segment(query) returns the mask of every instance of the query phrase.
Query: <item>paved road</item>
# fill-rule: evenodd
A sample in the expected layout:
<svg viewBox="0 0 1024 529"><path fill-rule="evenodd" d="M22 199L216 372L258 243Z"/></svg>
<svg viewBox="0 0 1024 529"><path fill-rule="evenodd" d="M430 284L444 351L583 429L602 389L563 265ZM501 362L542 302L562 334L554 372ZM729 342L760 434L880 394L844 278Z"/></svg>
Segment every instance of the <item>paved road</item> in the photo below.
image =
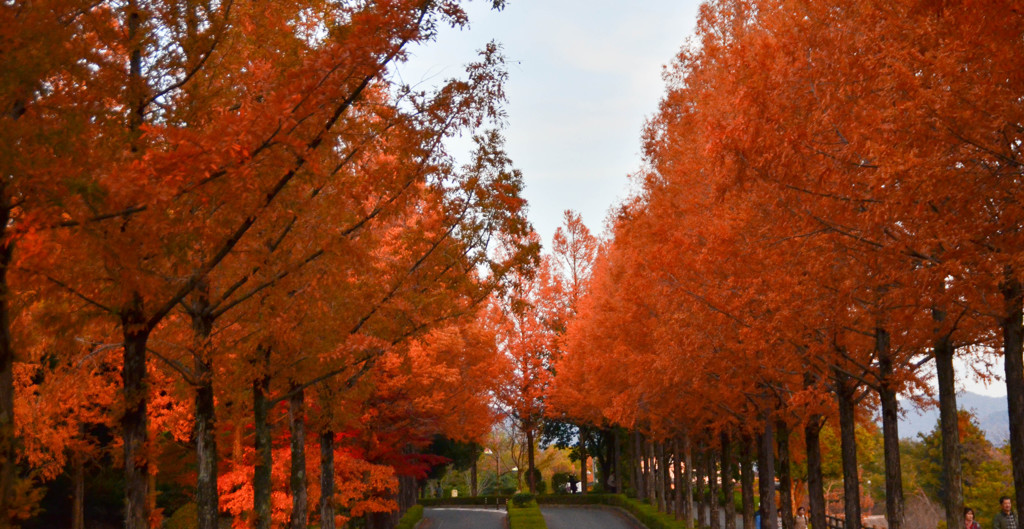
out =
<svg viewBox="0 0 1024 529"><path fill-rule="evenodd" d="M561 506L542 506L541 510L546 523L549 529L637 529L638 526L618 510L609 508L588 508Z"/></svg>
<svg viewBox="0 0 1024 529"><path fill-rule="evenodd" d="M425 508L424 513L424 519L417 529L503 529L506 512L503 510L476 508Z"/></svg>

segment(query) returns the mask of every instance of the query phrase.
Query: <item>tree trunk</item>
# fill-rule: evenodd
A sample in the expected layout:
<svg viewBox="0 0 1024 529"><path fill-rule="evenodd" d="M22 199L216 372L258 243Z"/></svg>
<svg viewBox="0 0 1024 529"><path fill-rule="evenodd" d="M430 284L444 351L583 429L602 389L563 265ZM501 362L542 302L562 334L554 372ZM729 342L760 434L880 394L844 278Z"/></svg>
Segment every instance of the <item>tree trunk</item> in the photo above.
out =
<svg viewBox="0 0 1024 529"><path fill-rule="evenodd" d="M194 428L193 435L197 460L197 473L196 498L198 521L198 529L218 529L219 503L217 484L217 458L212 358L210 354L208 340L212 331L213 319L210 314L205 285L201 283L197 288L197 298L190 308L193 330L193 351L196 386L194 390Z"/></svg>
<svg viewBox="0 0 1024 529"><path fill-rule="evenodd" d="M945 496L942 500L945 508L947 527L955 527L960 524L963 517L963 502L962 473L955 382L955 375L953 362L955 350L948 334L942 334L935 340L934 353L938 383L940 423L942 442L942 464L945 487ZM939 322L945 319L945 314L939 311L933 311L933 317Z"/></svg>
<svg viewBox="0 0 1024 529"><path fill-rule="evenodd" d="M654 467L654 457L653 442L649 439L645 439L644 447L645 455L645 482L647 486L647 490L646 494L649 501L652 506L657 506L656 485L656 477Z"/></svg>
<svg viewBox="0 0 1024 529"><path fill-rule="evenodd" d="M147 416L146 349L150 330L144 317L142 297L136 293L128 304L122 308L121 321L124 342L122 376L125 408L121 421L123 437L125 488L124 512L126 529L145 529L149 527L149 504L148 455L146 451L148 443Z"/></svg>
<svg viewBox="0 0 1024 529"><path fill-rule="evenodd" d="M476 497L478 494L478 475L477 462L475 459L471 467L471 496Z"/></svg>
<svg viewBox="0 0 1024 529"><path fill-rule="evenodd" d="M673 501L674 507L673 512L676 520L686 520L687 514L683 499L683 490L682 457L681 442L678 437L672 440L672 446L673 482Z"/></svg>
<svg viewBox="0 0 1024 529"><path fill-rule="evenodd" d="M880 327L876 331L876 351L878 359L880 380L879 393L882 409L883 448L885 464L886 486L886 515L889 529L902 529L904 522L904 504L898 430L899 411L897 397L897 389L894 379L894 371L890 348L890 337L886 330Z"/></svg>
<svg viewBox="0 0 1024 529"><path fill-rule="evenodd" d="M292 529L307 529L308 507L307 483L305 453L305 426L304 403L304 390L293 388L289 402L289 422L291 437L291 455L290 484L292 496L292 509L290 525Z"/></svg>
<svg viewBox="0 0 1024 529"><path fill-rule="evenodd" d="M269 398L270 385L269 364L271 351L269 347L261 346L257 349L262 370L253 381L253 398L255 438L254 445L256 456L253 484L255 525L256 529L271 529L272 457L271 434L269 420L270 403Z"/></svg>
<svg viewBox="0 0 1024 529"><path fill-rule="evenodd" d="M855 387L846 376L837 372L836 377L837 384L836 393L839 414L840 430L841 453L844 489L844 529L860 529L860 521L861 517L855 427L855 406L854 399Z"/></svg>
<svg viewBox="0 0 1024 529"><path fill-rule="evenodd" d="M770 418L765 418L764 423L765 429L761 436L761 442L759 448L758 464L760 505L760 509L763 529L777 529L777 523L774 484L775 480L774 437L772 422Z"/></svg>
<svg viewBox="0 0 1024 529"><path fill-rule="evenodd" d="M84 487L85 483L84 470L84 462L80 456L75 456L73 462L74 466L73 477L73 494L72 517L72 529L84 529Z"/></svg>
<svg viewBox="0 0 1024 529"><path fill-rule="evenodd" d="M643 482L643 471L641 463L642 458L641 453L641 443L639 431L634 431L632 438L632 463L631 468L633 481L632 484L636 498L640 501L644 501L645 497L645 486Z"/></svg>
<svg viewBox="0 0 1024 529"><path fill-rule="evenodd" d="M623 485L624 481L624 477L622 473L621 462L621 432L619 428L615 428L613 431L613 473L615 477L613 491L615 493L623 493L624 489Z"/></svg>
<svg viewBox="0 0 1024 529"><path fill-rule="evenodd" d="M581 494L587 494L588 490L587 461L588 455L586 445L586 438L589 434L589 429L581 425L580 429L578 450L580 455L580 472Z"/></svg>
<svg viewBox="0 0 1024 529"><path fill-rule="evenodd" d="M742 438L743 445L741 448L741 491L743 510L743 529L754 529L754 514L755 508L754 501L753 458L757 451L756 442L754 438L744 434ZM814 527L826 527L823 525Z"/></svg>
<svg viewBox="0 0 1024 529"><path fill-rule="evenodd" d="M734 465L732 445L731 439L728 433L722 432L720 436L721 440L721 489L724 497L725 529L736 529L735 505L733 500L734 494L733 485Z"/></svg>
<svg viewBox="0 0 1024 529"><path fill-rule="evenodd" d="M716 452L713 447L714 443L711 440L707 452L707 462L708 494L709 516L709 527L712 529L721 529L721 516L720 512L718 479L717 462Z"/></svg>
<svg viewBox="0 0 1024 529"><path fill-rule="evenodd" d="M328 429L320 433L321 470L320 477L321 486L320 509L321 529L335 529L334 487L335 483L334 477L335 473L334 458L334 439L335 435L332 430Z"/></svg>
<svg viewBox="0 0 1024 529"><path fill-rule="evenodd" d="M781 509L781 517L783 529L793 529L792 488L791 465L789 443L790 432L787 423L779 419L776 423L776 440L778 456L778 471L780 486L780 494L779 509Z"/></svg>
<svg viewBox="0 0 1024 529"><path fill-rule="evenodd" d="M669 502L666 494L668 490L667 480L668 472L665 455L664 443L660 441L655 444L656 475L657 507L661 512L668 513L669 506Z"/></svg>
<svg viewBox="0 0 1024 529"><path fill-rule="evenodd" d="M14 355L10 333L10 293L6 278L6 273L12 259L13 243L9 238L10 202L5 179L0 179L0 229L3 237L0 241L0 526L12 523L8 517L11 507L12 492L15 484L17 455L16 451L15 430L13 366Z"/></svg>
<svg viewBox="0 0 1024 529"><path fill-rule="evenodd" d="M1014 267L1008 266L1005 272L1005 277L1000 286L1005 306L1002 322L1004 361L1009 422L1012 472L1015 491L1015 499L1018 510L1024 509L1024 355L1024 322L1021 317L1024 312L1024 291L1019 280L1015 276Z"/></svg>
<svg viewBox="0 0 1024 529"><path fill-rule="evenodd" d="M824 490L822 468L822 457L820 443L820 431L823 424L823 420L820 415L815 414L810 417L804 427L804 431L807 461L807 475L808 497L810 509L810 526L815 527L826 527L826 506L824 496Z"/></svg>
<svg viewBox="0 0 1024 529"><path fill-rule="evenodd" d="M536 494L535 472L534 471L535 465L534 442L534 433L532 428L528 428L526 432L527 438L528 472L528 486L531 494Z"/></svg>
<svg viewBox="0 0 1024 529"><path fill-rule="evenodd" d="M684 466L683 477L684 496L683 501L684 512L688 523L695 519L694 513L693 482L693 464L691 440L688 431L684 430L682 441L683 461Z"/></svg>

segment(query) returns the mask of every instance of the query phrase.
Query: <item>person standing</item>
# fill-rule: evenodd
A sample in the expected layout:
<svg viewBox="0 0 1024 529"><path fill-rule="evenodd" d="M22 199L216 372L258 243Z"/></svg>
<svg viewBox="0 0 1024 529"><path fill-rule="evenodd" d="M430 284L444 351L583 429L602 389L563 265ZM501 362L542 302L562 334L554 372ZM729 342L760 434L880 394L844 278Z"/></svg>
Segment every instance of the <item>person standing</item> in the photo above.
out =
<svg viewBox="0 0 1024 529"><path fill-rule="evenodd" d="M794 529L807 529L808 525L808 520L805 508L801 506L802 507L798 507L796 515L794 518Z"/></svg>
<svg viewBox="0 0 1024 529"><path fill-rule="evenodd" d="M1000 497L1000 505L1001 509L995 516L993 520L992 529L1021 529L1018 523L1018 519L1012 509L1011 497L1007 496Z"/></svg>
<svg viewBox="0 0 1024 529"><path fill-rule="evenodd" d="M964 529L981 529L979 523L975 519L975 515L974 510L968 507L964 507L964 516L965 522Z"/></svg>

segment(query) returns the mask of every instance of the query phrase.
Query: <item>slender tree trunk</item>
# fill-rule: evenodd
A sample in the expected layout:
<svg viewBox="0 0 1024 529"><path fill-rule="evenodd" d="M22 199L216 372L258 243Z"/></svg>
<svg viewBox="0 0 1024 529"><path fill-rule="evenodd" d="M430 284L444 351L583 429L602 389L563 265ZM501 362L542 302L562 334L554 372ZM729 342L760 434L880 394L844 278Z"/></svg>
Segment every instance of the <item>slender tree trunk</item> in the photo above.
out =
<svg viewBox="0 0 1024 529"><path fill-rule="evenodd" d="M291 529L306 529L308 517L308 506L307 483L305 453L305 425L304 402L304 391L300 389L292 389L292 395L289 399L289 424L291 432L291 460L290 483L292 498Z"/></svg>
<svg viewBox="0 0 1024 529"><path fill-rule="evenodd" d="M662 494L666 508L665 512L673 515L675 507L673 499L670 466L671 449L665 440L659 444L660 453L659 468L661 469L662 485Z"/></svg>
<svg viewBox="0 0 1024 529"><path fill-rule="evenodd" d="M657 506L657 502L655 476L655 472L653 466L654 462L653 443L650 439L645 439L644 447L646 464L645 467L645 483L647 486L647 490L646 494L652 506Z"/></svg>
<svg viewBox="0 0 1024 529"><path fill-rule="evenodd" d="M682 453L682 444L679 438L677 437L672 440L673 487L673 500L674 508L673 512L676 520L686 520L687 513L683 498L683 494Z"/></svg>
<svg viewBox="0 0 1024 529"><path fill-rule="evenodd" d="M271 431L269 421L270 404L269 399L270 384L269 365L271 351L270 347L260 346L258 352L261 371L253 381L253 399L255 438L254 445L256 456L253 484L255 525L257 529L270 529L271 525L272 458Z"/></svg>
<svg viewBox="0 0 1024 529"><path fill-rule="evenodd" d="M708 472L707 468L708 464L708 458L703 443L700 443L697 453L697 461L695 461L695 466L698 508L698 514L697 519L699 524L708 525L709 521L708 514L710 507L708 500L708 487L707 478Z"/></svg>
<svg viewBox="0 0 1024 529"><path fill-rule="evenodd" d="M660 441L655 444L656 476L656 485L658 502L657 507L661 512L668 513L669 503L666 493L668 489L667 481L668 473L665 456L664 443Z"/></svg>
<svg viewBox="0 0 1024 529"><path fill-rule="evenodd" d="M682 441L683 461L684 467L682 479L683 479L684 494L683 503L685 516L688 523L695 519L694 512L693 464L691 440L688 431L684 430Z"/></svg>
<svg viewBox="0 0 1024 529"><path fill-rule="evenodd" d="M822 457L820 443L820 431L824 421L820 415L814 414L808 420L804 427L805 442L807 458L807 475L808 497L810 509L810 526L815 527L826 527L826 508L824 496L824 490L822 468Z"/></svg>
<svg viewBox="0 0 1024 529"><path fill-rule="evenodd" d="M880 381L879 393L882 409L883 448L885 464L886 486L886 515L889 529L902 529L904 522L904 504L898 430L899 411L890 346L890 337L886 330L880 327L876 331L876 351L878 358Z"/></svg>
<svg viewBox="0 0 1024 529"><path fill-rule="evenodd" d="M707 465L708 491L709 517L709 527L712 529L721 529L721 519L719 499L719 493L717 463L716 451L713 447L714 443L713 440L709 442L709 447L707 451Z"/></svg>
<svg viewBox="0 0 1024 529"><path fill-rule="evenodd" d="M74 466L73 477L73 494L72 517L72 529L84 529L84 501L85 489L84 462L80 456L75 456L73 462Z"/></svg>
<svg viewBox="0 0 1024 529"><path fill-rule="evenodd" d="M588 490L587 461L588 455L586 445L586 438L589 434L589 428L582 426L580 428L579 444L578 449L580 456L580 472L581 494L587 494Z"/></svg>
<svg viewBox="0 0 1024 529"><path fill-rule="evenodd" d="M860 522L861 516L857 456L856 451L854 386L844 374L836 373L837 384L836 393L839 413L841 453L844 489L844 529L860 529Z"/></svg>
<svg viewBox="0 0 1024 529"><path fill-rule="evenodd" d="M615 428L613 431L613 472L615 477L613 491L620 494L624 492L624 486L623 488L624 478L621 466L621 433L619 428Z"/></svg>
<svg viewBox="0 0 1024 529"><path fill-rule="evenodd" d="M8 224L10 220L10 203L5 176L0 182L0 231L3 237L0 241L0 525L8 525L11 521L8 517L16 475L15 462L17 458L15 438L13 363L14 354L10 334L10 293L6 278L7 269L11 262L13 251L13 243L10 239Z"/></svg>
<svg viewBox="0 0 1024 529"><path fill-rule="evenodd" d="M212 357L210 353L208 340L212 330L213 320L211 316L205 283L199 283L196 290L197 295L190 308L193 330L193 349L196 386L194 390L194 428L193 435L197 460L197 473L196 500L199 529L218 529L219 501L217 486L217 457Z"/></svg>
<svg viewBox="0 0 1024 529"><path fill-rule="evenodd" d="M122 308L121 321L124 342L122 375L125 409L121 419L123 438L125 486L125 529L148 529L150 512L149 505L148 455L146 451L148 442L147 416L146 349L150 330L144 317L142 297L135 293L131 302Z"/></svg>
<svg viewBox="0 0 1024 529"><path fill-rule="evenodd" d="M630 466L633 473L633 490L638 500L643 501L646 496L644 495L643 468L641 464L642 457L640 447L640 432L633 431L633 457L633 465Z"/></svg>
<svg viewBox="0 0 1024 529"><path fill-rule="evenodd" d="M334 496L335 484L334 477L335 473L334 458L334 439L335 435L332 430L328 429L320 433L321 470L320 477L321 486L320 509L321 529L335 529L335 517Z"/></svg>
<svg viewBox="0 0 1024 529"><path fill-rule="evenodd" d="M1012 470L1015 492L1015 504L1019 510L1024 509L1024 355L1024 322L1021 317L1024 312L1024 292L1012 266L1006 266L1004 281L1000 284L1005 306L1004 316L1001 322L1003 337L1004 362L1009 420L1011 458Z"/></svg>
<svg viewBox="0 0 1024 529"><path fill-rule="evenodd" d="M748 435L744 434L742 438L741 475L741 491L743 511L743 529L754 529L754 513L755 509L754 498L753 459L757 451L756 440ZM825 527L823 525L814 527Z"/></svg>
<svg viewBox="0 0 1024 529"><path fill-rule="evenodd" d="M727 432L722 432L720 436L721 440L721 487L725 502L724 506L725 518L724 529L736 529L736 520L735 505L733 500L734 494L733 486L734 464L732 445L732 440Z"/></svg>
<svg viewBox="0 0 1024 529"><path fill-rule="evenodd" d="M760 509L763 529L777 529L777 523L774 484L775 480L774 437L772 422L770 418L765 418L764 423L765 430L761 435L758 462Z"/></svg>
<svg viewBox="0 0 1024 529"><path fill-rule="evenodd" d="M526 432L527 437L528 475L528 486L531 494L536 494L535 472L534 471L535 465L534 442L534 433L532 428L528 428Z"/></svg>
<svg viewBox="0 0 1024 529"><path fill-rule="evenodd" d="M942 465L946 491L943 501L946 515L947 527L955 527L961 523L964 499L963 498L962 475L954 365L953 362L955 350L948 334L940 334L934 345L934 353L938 383L940 423L942 442ZM945 312L933 311L933 318L940 323L945 319Z"/></svg>
<svg viewBox="0 0 1024 529"><path fill-rule="evenodd" d="M780 484L780 506L783 529L793 529L792 490L791 463L789 445L790 432L787 423L779 419L776 423L776 440L778 456L778 472Z"/></svg>

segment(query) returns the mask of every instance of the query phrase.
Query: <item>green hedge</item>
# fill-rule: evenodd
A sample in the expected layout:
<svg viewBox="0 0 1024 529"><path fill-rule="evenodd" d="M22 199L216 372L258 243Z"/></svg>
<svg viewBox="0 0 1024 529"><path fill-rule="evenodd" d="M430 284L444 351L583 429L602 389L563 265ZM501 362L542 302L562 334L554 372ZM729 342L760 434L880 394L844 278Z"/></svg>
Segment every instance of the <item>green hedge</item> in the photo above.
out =
<svg viewBox="0 0 1024 529"><path fill-rule="evenodd" d="M471 496L452 498L431 498L418 500L418 503L426 507L443 506L504 506L510 498L507 496L497 496L490 495L486 496Z"/></svg>
<svg viewBox="0 0 1024 529"><path fill-rule="evenodd" d="M423 517L423 505L415 505L411 507L399 521L395 529L412 529Z"/></svg>
<svg viewBox="0 0 1024 529"><path fill-rule="evenodd" d="M509 524L510 529L548 529L544 520L537 503L533 502L525 507L521 507L509 506L508 516Z"/></svg>
<svg viewBox="0 0 1024 529"><path fill-rule="evenodd" d="M614 494L599 494L589 493L587 494L572 494L540 495L536 497L537 504L546 505L610 505L613 500Z"/></svg>

